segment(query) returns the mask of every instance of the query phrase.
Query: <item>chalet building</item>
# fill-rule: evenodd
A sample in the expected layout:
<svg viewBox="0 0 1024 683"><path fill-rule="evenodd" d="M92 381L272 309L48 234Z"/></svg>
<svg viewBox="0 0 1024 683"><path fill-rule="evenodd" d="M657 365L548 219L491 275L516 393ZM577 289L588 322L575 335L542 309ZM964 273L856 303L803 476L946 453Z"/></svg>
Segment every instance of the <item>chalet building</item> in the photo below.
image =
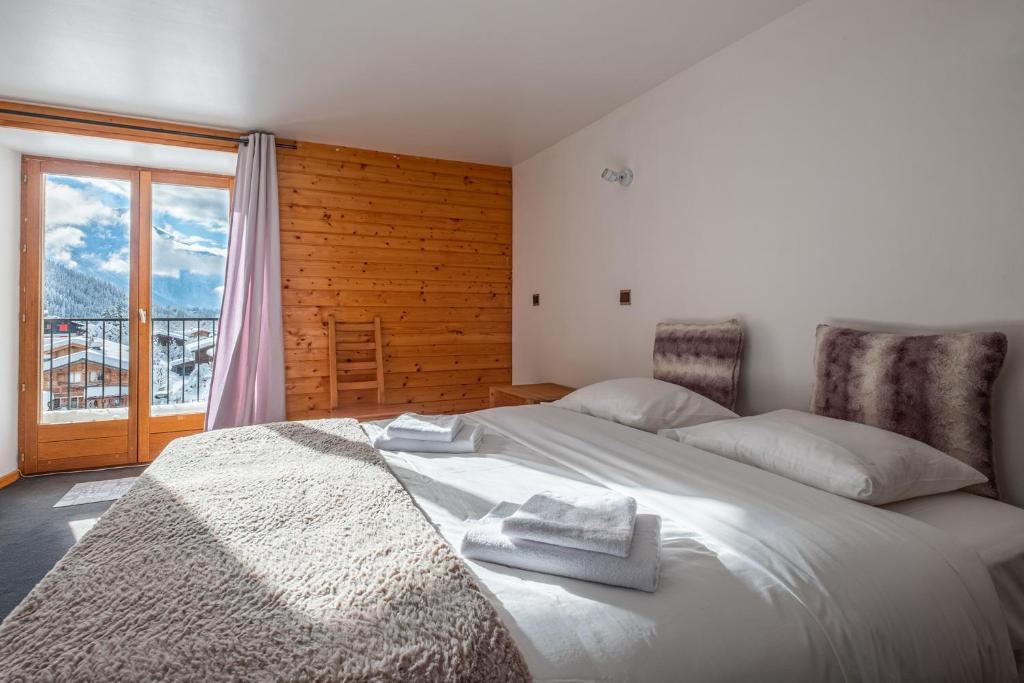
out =
<svg viewBox="0 0 1024 683"><path fill-rule="evenodd" d="M152 337L155 345L160 348L183 347L186 342L186 338L179 332L168 332L161 330L154 330Z"/></svg>
<svg viewBox="0 0 1024 683"><path fill-rule="evenodd" d="M50 340L48 338L43 340L43 361L45 365L50 357L55 357L83 351L86 347L86 341L84 336L78 335L73 336L64 336Z"/></svg>
<svg viewBox="0 0 1024 683"><path fill-rule="evenodd" d="M128 381L129 351L126 346L102 339L90 340L90 345L86 347L85 338L72 336L44 344L42 387L44 405L47 410L92 408L110 408L126 406L128 397Z"/></svg>
<svg viewBox="0 0 1024 683"><path fill-rule="evenodd" d="M71 334L76 335L84 333L85 325L78 321L61 319L45 318L43 328L44 335L66 335Z"/></svg>
<svg viewBox="0 0 1024 683"><path fill-rule="evenodd" d="M188 375L199 365L207 364L212 365L213 361L216 338L207 331L203 330L197 330L190 334L191 340L184 344L182 357L171 361L170 369L180 375Z"/></svg>

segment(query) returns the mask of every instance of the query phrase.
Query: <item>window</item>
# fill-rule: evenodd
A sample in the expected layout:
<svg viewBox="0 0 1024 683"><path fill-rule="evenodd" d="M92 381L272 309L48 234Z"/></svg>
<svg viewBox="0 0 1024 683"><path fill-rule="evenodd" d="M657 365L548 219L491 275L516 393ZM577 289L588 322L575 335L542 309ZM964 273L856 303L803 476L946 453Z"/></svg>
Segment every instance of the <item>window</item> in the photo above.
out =
<svg viewBox="0 0 1024 683"><path fill-rule="evenodd" d="M21 358L35 376L22 395L23 416L39 421L36 437L25 443L26 467L32 471L41 442L67 442L60 456L68 465L80 458L91 466L150 459L165 445L167 432L201 430L212 368L224 277L231 179L225 176L23 156L22 163L28 201L22 203L23 257L40 277L23 277L30 269L22 269L22 291L26 307L38 311L38 318L21 327ZM111 439L111 421L126 421L128 439L119 441L114 450L100 454L72 445L81 439Z"/></svg>
<svg viewBox="0 0 1024 683"><path fill-rule="evenodd" d="M204 411L212 375L213 355L223 290L229 219L229 192L226 186L189 186L187 177L178 182L176 177L155 175L152 185L151 288L153 299L151 355L151 410L154 415Z"/></svg>

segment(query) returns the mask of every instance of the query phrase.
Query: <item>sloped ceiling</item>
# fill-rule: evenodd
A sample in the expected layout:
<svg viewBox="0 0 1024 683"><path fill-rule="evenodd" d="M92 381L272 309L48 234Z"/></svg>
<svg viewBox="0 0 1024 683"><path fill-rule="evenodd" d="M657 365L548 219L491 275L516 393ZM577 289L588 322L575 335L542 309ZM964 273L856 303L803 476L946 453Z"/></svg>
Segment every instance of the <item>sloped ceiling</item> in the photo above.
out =
<svg viewBox="0 0 1024 683"><path fill-rule="evenodd" d="M6 0L0 30L0 98L235 128L270 130L284 137L479 162L514 164L529 157L673 75L788 12L803 0L372 0L306 0L298 3L275 0Z"/></svg>

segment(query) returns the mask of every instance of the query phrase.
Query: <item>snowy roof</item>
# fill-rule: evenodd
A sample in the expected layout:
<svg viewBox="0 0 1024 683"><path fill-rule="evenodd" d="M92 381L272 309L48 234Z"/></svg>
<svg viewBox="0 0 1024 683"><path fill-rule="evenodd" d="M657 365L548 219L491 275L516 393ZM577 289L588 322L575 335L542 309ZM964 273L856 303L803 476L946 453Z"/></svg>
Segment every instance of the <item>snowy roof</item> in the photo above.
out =
<svg viewBox="0 0 1024 683"><path fill-rule="evenodd" d="M185 351L193 353L198 350L208 348L214 346L216 341L216 337L205 337L185 344Z"/></svg>
<svg viewBox="0 0 1024 683"><path fill-rule="evenodd" d="M181 344L185 344L187 340L194 340L187 343L194 345L197 338L207 341L211 338L212 334L210 330L202 329L193 329L188 331L183 334L179 331L163 331L159 329L159 321L155 321L153 333L155 337L165 338Z"/></svg>
<svg viewBox="0 0 1024 683"><path fill-rule="evenodd" d="M180 342L184 342L185 338L180 332L174 331L169 332L158 329L154 329L153 336L157 337L168 338Z"/></svg>
<svg viewBox="0 0 1024 683"><path fill-rule="evenodd" d="M169 364L170 367L177 367L184 364L190 364L195 363L196 360L194 356L186 356L182 358L172 359ZM199 361L200 366L205 366L210 364L210 360L205 357Z"/></svg>
<svg viewBox="0 0 1024 683"><path fill-rule="evenodd" d="M45 360L43 370L47 371L64 367L69 364L73 365L84 362L87 354L89 366L94 365L98 368L103 365L124 370L129 367L129 354L125 348L120 359L116 353L110 355L110 348L106 355L97 349L89 349L88 352L82 351Z"/></svg>
<svg viewBox="0 0 1024 683"><path fill-rule="evenodd" d="M59 349L71 345L85 346L85 340L84 336L76 335L69 338L65 335L58 336L54 334L51 341L50 335L44 335L43 345L44 349Z"/></svg>
<svg viewBox="0 0 1024 683"><path fill-rule="evenodd" d="M123 356L129 355L129 346L113 341L96 337L92 337L89 341L89 348L96 351L105 350L108 355L117 355L119 348ZM50 345L50 340L47 336L43 343L44 352L52 350L56 350L64 348L68 346L69 339L65 337L59 339L55 337L52 341L52 349ZM72 346L86 347L84 336L73 336L69 340Z"/></svg>

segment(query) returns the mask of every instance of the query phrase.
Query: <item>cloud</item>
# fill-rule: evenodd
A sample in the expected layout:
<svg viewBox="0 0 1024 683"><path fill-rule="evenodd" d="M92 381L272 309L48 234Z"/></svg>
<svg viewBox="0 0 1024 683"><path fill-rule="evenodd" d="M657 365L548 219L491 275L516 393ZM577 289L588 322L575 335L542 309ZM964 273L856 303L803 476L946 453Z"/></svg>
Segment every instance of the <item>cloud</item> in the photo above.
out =
<svg viewBox="0 0 1024 683"><path fill-rule="evenodd" d="M176 229L171 224L165 224L154 229L158 233L164 233L164 236L177 242L186 245L190 245L202 246L207 245L211 249L220 249L219 243L204 236L198 235L190 235Z"/></svg>
<svg viewBox="0 0 1024 683"><path fill-rule="evenodd" d="M83 184L114 195L127 198L130 197L131 190L131 186L129 182L125 181L83 177L76 176L75 180Z"/></svg>
<svg viewBox="0 0 1024 683"><path fill-rule="evenodd" d="M47 226L63 226L86 225L94 222L101 223L120 223L127 226L129 218L129 212L106 203L94 192L63 184L47 179L45 194L45 218Z"/></svg>
<svg viewBox="0 0 1024 683"><path fill-rule="evenodd" d="M71 249L84 246L85 232L75 227L65 225L46 229L44 242L46 257L72 268L76 268L78 264L73 258Z"/></svg>
<svg viewBox="0 0 1024 683"><path fill-rule="evenodd" d="M214 294L219 298L223 298L224 286L222 285L215 287L213 289Z"/></svg>
<svg viewBox="0 0 1024 683"><path fill-rule="evenodd" d="M130 194L130 186L122 181L74 177L64 178L57 176L46 179L46 256L75 269L83 258L100 271L127 276L130 266L123 232L129 221L129 211L124 205ZM152 235L153 275L180 278L184 272L200 276L223 276L226 252L215 233L227 233L228 196L224 190L155 183L153 190L154 220L167 219L154 226ZM96 240L106 240L110 252L96 244ZM198 230L202 234L187 234Z"/></svg>
<svg viewBox="0 0 1024 683"><path fill-rule="evenodd" d="M154 229L152 246L153 254L152 262L154 275L178 278L183 271L198 275L214 275L223 276L225 267L226 250L222 248L198 243L167 225Z"/></svg>
<svg viewBox="0 0 1024 683"><path fill-rule="evenodd" d="M163 184L153 184L153 200L154 214L162 213L174 219L203 226L212 231L226 233L228 228L228 219L229 209L227 191L222 189Z"/></svg>
<svg viewBox="0 0 1024 683"><path fill-rule="evenodd" d="M107 258L101 262L99 266L101 270L118 274L128 274L130 271L130 264L128 258L129 251L126 247L117 252L109 254Z"/></svg>

